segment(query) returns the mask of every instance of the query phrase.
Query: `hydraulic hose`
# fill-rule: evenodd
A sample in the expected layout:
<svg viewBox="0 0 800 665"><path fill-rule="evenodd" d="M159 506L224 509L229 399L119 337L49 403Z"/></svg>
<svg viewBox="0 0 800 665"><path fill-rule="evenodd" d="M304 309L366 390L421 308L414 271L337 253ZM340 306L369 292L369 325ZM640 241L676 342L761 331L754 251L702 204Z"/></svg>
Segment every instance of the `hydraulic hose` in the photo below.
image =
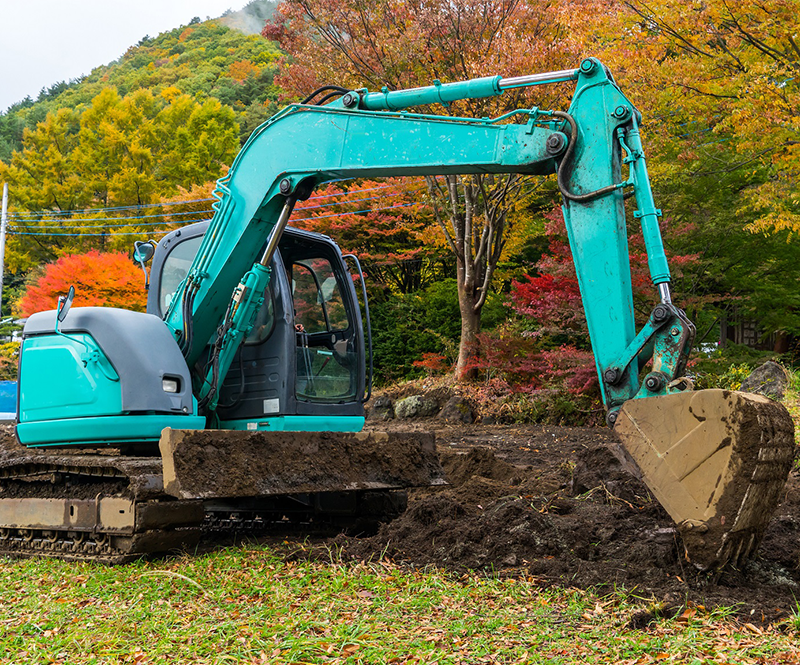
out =
<svg viewBox="0 0 800 665"><path fill-rule="evenodd" d="M326 91L334 91L332 94L326 95L324 99L314 103L319 105L332 96L339 94L346 94L349 90L340 86L334 85L326 85L317 89L305 98L300 104L308 104L319 94Z"/></svg>
<svg viewBox="0 0 800 665"><path fill-rule="evenodd" d="M585 203L613 192L620 188L620 185L614 184L583 194L575 194L569 191L566 181L571 173L572 160L577 141L578 128L575 120L570 114L560 111L554 111L552 115L566 120L569 124L571 130L568 145L566 151L557 171L557 178L558 186L563 197L571 201L581 203Z"/></svg>

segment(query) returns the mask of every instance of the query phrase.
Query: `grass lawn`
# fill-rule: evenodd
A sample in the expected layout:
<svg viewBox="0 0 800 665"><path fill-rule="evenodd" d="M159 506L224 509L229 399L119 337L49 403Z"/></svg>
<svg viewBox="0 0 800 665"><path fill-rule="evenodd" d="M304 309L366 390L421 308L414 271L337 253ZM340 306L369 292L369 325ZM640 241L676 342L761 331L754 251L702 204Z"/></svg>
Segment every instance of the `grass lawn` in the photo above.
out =
<svg viewBox="0 0 800 665"><path fill-rule="evenodd" d="M777 627L764 628L731 620L725 611L708 612L704 607L690 607L676 618L658 620L641 630L629 627L632 616L648 608L648 600L622 590L604 598L581 590L543 589L532 580L498 579L477 574L462 576L436 571L417 571L382 562L351 565L332 563L288 562L267 546L250 545L199 555L113 567L56 561L0 559L0 663L525 663L799 663L800 617Z"/></svg>

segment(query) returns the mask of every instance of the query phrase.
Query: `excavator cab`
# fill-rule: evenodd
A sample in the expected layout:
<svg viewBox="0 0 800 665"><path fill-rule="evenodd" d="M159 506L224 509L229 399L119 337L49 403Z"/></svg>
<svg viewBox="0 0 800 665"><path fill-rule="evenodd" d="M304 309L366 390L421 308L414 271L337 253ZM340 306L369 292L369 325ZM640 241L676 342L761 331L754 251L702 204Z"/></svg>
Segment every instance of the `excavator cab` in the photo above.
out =
<svg viewBox="0 0 800 665"><path fill-rule="evenodd" d="M270 264L271 276L251 331L240 347L220 391L220 399L215 416L215 426L224 429L259 431L299 430L304 431L361 431L364 421L364 404L370 384L368 346L353 278L336 243L327 236L287 227ZM150 273L147 312L161 317L186 275L208 227L208 222L201 222L172 232L158 244Z"/></svg>

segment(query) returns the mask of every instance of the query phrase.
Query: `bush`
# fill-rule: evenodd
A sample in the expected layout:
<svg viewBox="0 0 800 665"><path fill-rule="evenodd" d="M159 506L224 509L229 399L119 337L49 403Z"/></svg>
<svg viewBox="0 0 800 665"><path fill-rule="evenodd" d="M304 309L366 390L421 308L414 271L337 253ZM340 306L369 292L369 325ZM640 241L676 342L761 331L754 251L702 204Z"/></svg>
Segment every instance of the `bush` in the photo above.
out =
<svg viewBox="0 0 800 665"><path fill-rule="evenodd" d="M726 346L714 351L707 356L692 359L689 364L688 373L695 382L696 389L704 389L719 388L733 390L738 390L743 380L757 367L767 360L778 358L774 352L753 349L744 345L729 343Z"/></svg>
<svg viewBox="0 0 800 665"><path fill-rule="evenodd" d="M18 376L18 361L20 342L7 342L5 343L0 343L0 380L17 380Z"/></svg>
<svg viewBox="0 0 800 665"><path fill-rule="evenodd" d="M370 305L376 382L380 384L419 377L431 372L449 368L456 360L461 331L461 322L456 279L446 279L429 286L420 292L409 294L376 294L370 297ZM504 320L506 313L501 296L492 293L484 307L482 319L484 328L491 328Z"/></svg>

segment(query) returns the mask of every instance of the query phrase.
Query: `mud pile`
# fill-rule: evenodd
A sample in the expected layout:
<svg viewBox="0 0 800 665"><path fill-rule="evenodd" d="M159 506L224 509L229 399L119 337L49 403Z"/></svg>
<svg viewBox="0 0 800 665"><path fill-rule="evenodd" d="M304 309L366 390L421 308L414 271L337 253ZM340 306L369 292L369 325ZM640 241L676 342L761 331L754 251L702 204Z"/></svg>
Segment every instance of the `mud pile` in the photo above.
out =
<svg viewBox="0 0 800 665"><path fill-rule="evenodd" d="M800 592L800 478L793 472L784 499L767 533L758 558L742 567L716 576L698 573L684 558L682 544L670 518L639 481L628 474L604 445L614 436L609 430L528 426L473 428L437 432L440 455L450 483L449 488L412 491L407 512L369 538L337 538L347 555L364 560L384 556L415 565L438 565L455 570L476 569L503 575L530 575L543 585L617 588L670 604L691 600L708 606L733 605L751 620L774 620L793 612Z"/></svg>

